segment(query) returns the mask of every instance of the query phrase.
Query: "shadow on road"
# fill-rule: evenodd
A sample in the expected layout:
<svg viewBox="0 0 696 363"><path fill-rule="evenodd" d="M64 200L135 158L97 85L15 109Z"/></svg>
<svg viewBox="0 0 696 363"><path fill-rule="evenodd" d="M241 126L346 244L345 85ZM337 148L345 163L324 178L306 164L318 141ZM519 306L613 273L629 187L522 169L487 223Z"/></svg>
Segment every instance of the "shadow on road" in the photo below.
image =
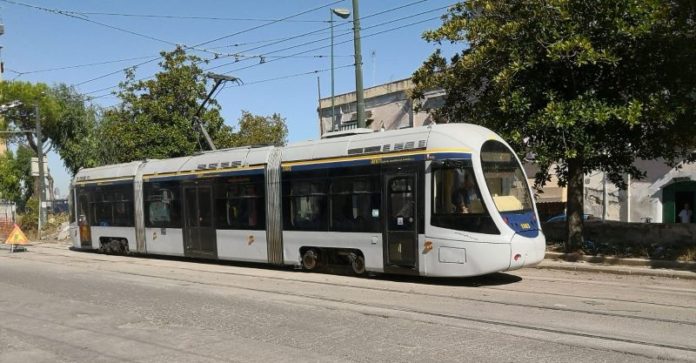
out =
<svg viewBox="0 0 696 363"><path fill-rule="evenodd" d="M286 271L289 273L312 273L333 275L349 277L353 277L357 279L367 279L408 283L414 283L428 285L472 287L491 286L497 286L517 283L523 279L518 276L505 273L494 273L481 276L465 277L452 277L448 278L438 277L430 277L406 275L382 274L376 274L370 273L366 276L357 276L353 274L349 266L337 265L333 265L329 267L324 267L316 271L305 271L292 266L284 265L274 265L263 263L221 260L161 255L144 255L131 253L129 256L148 259L153 259L177 261L191 263L206 264L280 271ZM69 249L75 251L100 254L92 250L86 250L70 247Z"/></svg>
<svg viewBox="0 0 696 363"><path fill-rule="evenodd" d="M379 275L371 278L382 280L385 280L398 282L419 283L419 284L445 286L477 287L486 286L495 286L511 284L519 282L523 279L519 276L503 273L494 273L481 276L449 278L414 276L390 275Z"/></svg>

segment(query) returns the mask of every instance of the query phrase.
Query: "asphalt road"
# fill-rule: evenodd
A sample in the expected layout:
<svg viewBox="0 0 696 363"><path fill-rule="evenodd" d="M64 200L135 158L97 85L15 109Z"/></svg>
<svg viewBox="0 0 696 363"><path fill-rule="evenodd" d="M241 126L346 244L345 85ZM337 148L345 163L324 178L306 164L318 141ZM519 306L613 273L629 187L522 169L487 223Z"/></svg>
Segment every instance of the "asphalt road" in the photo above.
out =
<svg viewBox="0 0 696 363"><path fill-rule="evenodd" d="M696 361L696 281L665 278L532 269L468 279L431 279L382 276L365 278L236 265L102 255L69 251L64 245L43 245L30 247L28 252L10 254L8 250L0 250L0 362L314 362L417 362L511 361L555 362L559 361L620 362L679 360Z"/></svg>

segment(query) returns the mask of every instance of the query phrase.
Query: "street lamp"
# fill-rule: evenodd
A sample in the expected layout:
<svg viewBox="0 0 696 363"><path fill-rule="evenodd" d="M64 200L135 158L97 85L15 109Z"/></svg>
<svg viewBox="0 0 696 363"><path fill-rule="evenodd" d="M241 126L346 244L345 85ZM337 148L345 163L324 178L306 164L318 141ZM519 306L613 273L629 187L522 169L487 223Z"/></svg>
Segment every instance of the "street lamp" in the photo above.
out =
<svg viewBox="0 0 696 363"><path fill-rule="evenodd" d="M337 131L337 126L335 116L334 88L334 25L333 16L334 14L340 18L345 19L350 16L350 10L343 8L331 8L330 11L330 18L331 40L331 53L330 57L331 61L331 107L332 127L332 131Z"/></svg>

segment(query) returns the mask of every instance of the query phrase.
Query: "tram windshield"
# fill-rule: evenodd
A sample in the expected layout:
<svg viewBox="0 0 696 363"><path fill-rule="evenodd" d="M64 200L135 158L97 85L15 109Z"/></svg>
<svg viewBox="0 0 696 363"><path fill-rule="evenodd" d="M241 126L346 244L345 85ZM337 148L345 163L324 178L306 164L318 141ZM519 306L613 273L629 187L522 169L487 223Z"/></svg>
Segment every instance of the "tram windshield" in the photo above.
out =
<svg viewBox="0 0 696 363"><path fill-rule="evenodd" d="M499 212L519 212L532 210L533 206L527 182L521 167L511 150L499 141L489 140L482 147L481 154L481 158L483 173L487 186L493 198L494 203Z"/></svg>

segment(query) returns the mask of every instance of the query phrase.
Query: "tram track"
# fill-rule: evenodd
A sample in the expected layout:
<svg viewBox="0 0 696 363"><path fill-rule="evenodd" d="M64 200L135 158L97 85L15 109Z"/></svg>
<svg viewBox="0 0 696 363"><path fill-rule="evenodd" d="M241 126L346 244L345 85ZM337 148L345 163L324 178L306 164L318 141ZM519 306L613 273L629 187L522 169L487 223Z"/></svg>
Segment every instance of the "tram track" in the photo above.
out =
<svg viewBox="0 0 696 363"><path fill-rule="evenodd" d="M658 349L667 349L691 354L696 352L696 348L674 344L654 342L644 340L575 330L541 326L522 322L503 321L428 310L418 308L373 302L365 302L353 299L337 298L315 294L297 291L280 291L273 289L248 286L229 282L222 283L206 280L184 278L172 276L163 276L158 274L133 272L111 267L118 263L135 264L150 268L164 268L160 265L147 263L142 260L132 261L117 261L101 258L88 261L77 261L69 255L54 254L41 252L32 253L54 258L63 257L63 261L36 260L40 262L61 265L71 265L75 267L84 267L85 263L113 262L107 266L98 266L97 269L113 273L161 280L176 284L230 288L271 295L285 299L301 299L304 305L308 303L330 308L337 304L357 313L394 318L401 318L432 323L434 318L440 324L461 328L461 323L481 324L485 327L499 330L506 334L534 339L544 339L530 337L530 333L544 333L567 337L588 339L599 342L609 342L627 344ZM428 297L495 304L524 308L545 309L550 308L530 304L508 303L485 299L465 298L443 294L426 293L385 288L359 286L343 283L326 282L280 277L258 276L249 274L226 271L209 271L177 266L166 266L170 269L208 274L229 275L247 278L256 278L272 282L283 281L299 284L308 284L403 294L410 294ZM679 324L692 326L696 324L668 319L645 317L622 314L604 313L555 307L549 309L560 312L570 312L633 319L671 324ZM604 349L604 350L629 354L641 357L656 358L650 354L643 354L624 350ZM507 330L518 329L525 333L517 334ZM583 299L588 297L577 297Z"/></svg>
<svg viewBox="0 0 696 363"><path fill-rule="evenodd" d="M140 277L152 278L204 286L212 286L237 289L280 296L290 296L298 298L342 304L364 308L378 309L395 312L414 314L421 316L450 319L501 327L511 328L576 337L631 344L682 351L696 354L696 348L685 347L676 345L650 342L641 340L578 332L543 327L527 324L501 321L493 319L486 319L469 317L453 314L440 313L419 309L404 307L397 307L392 305L360 302L355 300L331 298L326 296L285 291L276 291L268 289L256 288L234 284L222 284L211 282L202 282L193 280L120 271L119 273ZM612 351L630 354L636 353L617 350ZM654 358L648 355L635 354L643 357ZM675 323L671 320L663 320L660 322ZM447 324L453 327L462 327L455 324ZM384 315L372 314L372 315L384 317Z"/></svg>
<svg viewBox="0 0 696 363"><path fill-rule="evenodd" d="M357 289L361 290L413 295L418 296L447 299L470 302L492 304L510 307L528 308L559 312L575 313L603 317L621 318L662 323L676 324L690 326L696 326L696 322L691 322L672 319L658 318L600 311L576 309L558 306L549 306L534 304L527 304L487 299L458 296L443 294L409 291L384 287L360 286L351 284L335 282L315 281L304 279L271 276L259 276L250 274L227 271L211 271L177 266L176 269L183 271L212 274L219 274L249 278L279 281L336 287ZM505 290L496 288L476 286L477 289L484 289L507 293L514 292L542 296L556 296L582 300L608 301L681 309L693 311L693 307L645 302L622 299L599 298L575 295L543 292L531 292L520 290ZM156 268L161 268L161 266L142 262L147 260L139 260L138 265ZM122 263L126 261L115 261L99 258L99 262ZM133 274L129 272L108 269L108 271L119 273ZM32 252L49 256L56 257L56 255L38 252ZM239 286L230 286L222 284L216 286L224 286L242 288ZM143 275L158 278L162 277L155 275ZM201 283L193 281L186 281L192 283ZM70 256L59 255L66 258ZM404 283L415 283L407 281Z"/></svg>

